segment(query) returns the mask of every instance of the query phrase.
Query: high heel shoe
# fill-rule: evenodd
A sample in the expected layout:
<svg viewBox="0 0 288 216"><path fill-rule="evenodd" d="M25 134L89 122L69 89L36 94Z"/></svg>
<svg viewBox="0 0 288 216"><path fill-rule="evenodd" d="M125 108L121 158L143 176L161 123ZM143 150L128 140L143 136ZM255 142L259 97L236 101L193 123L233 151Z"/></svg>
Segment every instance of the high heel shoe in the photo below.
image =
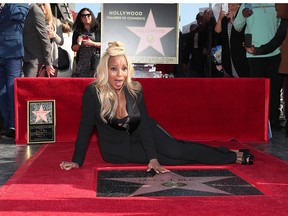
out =
<svg viewBox="0 0 288 216"><path fill-rule="evenodd" d="M243 154L241 164L244 165L252 165L254 161L254 155L252 155L249 151L249 150L247 151L243 151Z"/></svg>

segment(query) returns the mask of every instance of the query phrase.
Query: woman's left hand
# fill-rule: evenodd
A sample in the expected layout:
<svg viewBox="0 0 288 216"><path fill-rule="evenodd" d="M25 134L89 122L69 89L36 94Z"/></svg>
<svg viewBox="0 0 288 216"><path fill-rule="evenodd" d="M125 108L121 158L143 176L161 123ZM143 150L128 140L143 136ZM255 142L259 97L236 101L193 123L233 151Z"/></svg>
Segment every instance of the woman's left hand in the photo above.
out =
<svg viewBox="0 0 288 216"><path fill-rule="evenodd" d="M56 32L55 32L51 29L47 30L47 31L49 39L52 39L56 37Z"/></svg>
<svg viewBox="0 0 288 216"><path fill-rule="evenodd" d="M157 173L166 173L171 171L165 168L160 165L157 159L151 159L149 162L147 172L151 171L152 169Z"/></svg>

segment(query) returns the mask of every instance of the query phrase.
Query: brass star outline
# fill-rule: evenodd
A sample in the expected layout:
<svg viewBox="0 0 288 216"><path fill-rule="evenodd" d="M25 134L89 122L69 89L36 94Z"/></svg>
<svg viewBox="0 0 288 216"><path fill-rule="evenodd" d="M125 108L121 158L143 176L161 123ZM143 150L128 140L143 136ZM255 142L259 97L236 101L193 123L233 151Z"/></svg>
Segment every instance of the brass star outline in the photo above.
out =
<svg viewBox="0 0 288 216"><path fill-rule="evenodd" d="M152 177L148 177L126 178L106 178L106 180L118 181L134 183L143 184L141 187L128 196L132 197L139 195L144 195L144 194L173 189L178 188L194 191L206 192L223 194L227 195L231 195L231 193L212 187L204 183L225 179L233 178L236 176L229 176L207 177L187 177L171 172L161 174L157 174Z"/></svg>

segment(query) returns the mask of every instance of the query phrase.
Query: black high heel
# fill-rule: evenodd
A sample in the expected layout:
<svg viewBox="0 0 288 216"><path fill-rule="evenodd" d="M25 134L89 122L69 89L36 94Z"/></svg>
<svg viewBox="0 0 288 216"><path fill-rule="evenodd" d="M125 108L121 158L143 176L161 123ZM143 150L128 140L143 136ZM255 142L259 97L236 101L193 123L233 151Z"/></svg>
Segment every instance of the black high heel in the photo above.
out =
<svg viewBox="0 0 288 216"><path fill-rule="evenodd" d="M254 162L254 155L253 155L248 151L250 150L246 151L248 150L244 151L242 151L243 153L241 164L244 165L252 165Z"/></svg>

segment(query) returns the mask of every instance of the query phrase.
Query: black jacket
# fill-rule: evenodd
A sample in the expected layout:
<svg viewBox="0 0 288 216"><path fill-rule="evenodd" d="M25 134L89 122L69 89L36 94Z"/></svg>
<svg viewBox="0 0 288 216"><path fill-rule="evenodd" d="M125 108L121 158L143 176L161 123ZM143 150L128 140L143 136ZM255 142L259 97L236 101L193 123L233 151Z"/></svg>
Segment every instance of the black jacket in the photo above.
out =
<svg viewBox="0 0 288 216"><path fill-rule="evenodd" d="M152 133L150 125L150 118L147 113L142 91L139 93L136 102L125 87L124 88L126 98L127 110L130 119L129 132L125 130L117 129L108 124L103 122L100 118L100 103L96 91L95 84L89 84L85 90L82 99L82 112L79 130L75 146L75 149L72 161L78 163L81 167L85 158L85 157L91 134L96 124L98 137L98 141L103 159L108 162L115 163L128 163L130 162L147 163L152 159L157 157ZM138 149L141 148L137 153L139 153L139 161L130 161L130 154L135 154L131 149ZM136 147L131 147L131 144L138 146Z"/></svg>
<svg viewBox="0 0 288 216"><path fill-rule="evenodd" d="M231 33L231 37L229 42L228 29L228 23L229 21L227 17L223 17L221 25L222 31L218 34L221 38L222 50L222 64L226 72L227 73L231 76L232 76L232 72L231 59L232 58L235 69L239 77L250 77L249 66L248 61L246 57L246 51L244 47L243 48L244 37L245 39L244 32L245 28L244 28L239 32L235 30L234 26L232 26ZM231 47L231 49L230 50L229 43Z"/></svg>

